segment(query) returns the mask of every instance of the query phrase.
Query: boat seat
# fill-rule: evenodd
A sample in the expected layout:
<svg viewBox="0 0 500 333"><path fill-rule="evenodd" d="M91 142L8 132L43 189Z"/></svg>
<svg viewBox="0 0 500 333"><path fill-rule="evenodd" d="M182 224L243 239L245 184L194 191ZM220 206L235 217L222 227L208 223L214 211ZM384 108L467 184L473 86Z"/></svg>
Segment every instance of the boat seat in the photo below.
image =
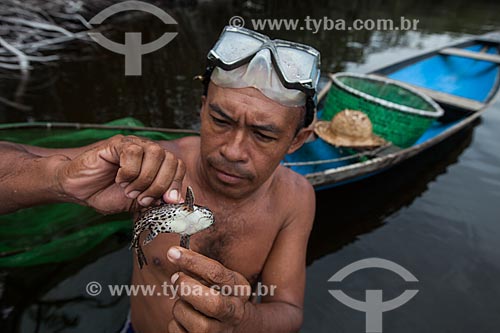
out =
<svg viewBox="0 0 500 333"><path fill-rule="evenodd" d="M430 97L434 100L440 104L444 104L446 105L463 109L464 108L469 110L475 112L482 110L485 106L485 104L474 100L438 91L416 86L411 86L416 90Z"/></svg>
<svg viewBox="0 0 500 333"><path fill-rule="evenodd" d="M437 91L435 90L429 89L403 82L406 86L407 85L421 93L425 94L440 104L449 105L447 106L456 107L462 109L466 109L475 112L482 110L485 106L485 104L478 101L462 97L455 95ZM384 78L386 77L378 74L371 74L371 75L380 77Z"/></svg>
<svg viewBox="0 0 500 333"><path fill-rule="evenodd" d="M443 55L449 55L462 57L467 58L484 61L492 62L498 64L500 64L500 56L498 55L490 54L482 52L477 52L456 48L446 48L439 51L439 53Z"/></svg>

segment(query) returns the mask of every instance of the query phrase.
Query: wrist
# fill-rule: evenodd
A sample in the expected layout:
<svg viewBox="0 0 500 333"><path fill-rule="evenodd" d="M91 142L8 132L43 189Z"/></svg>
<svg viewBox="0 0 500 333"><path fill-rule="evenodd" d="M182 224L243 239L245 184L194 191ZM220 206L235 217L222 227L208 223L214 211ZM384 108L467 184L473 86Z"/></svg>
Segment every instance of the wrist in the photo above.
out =
<svg viewBox="0 0 500 333"><path fill-rule="evenodd" d="M79 200L75 199L72 195L65 190L64 186L66 174L67 167L71 160L67 156L61 155L51 155L53 156L44 157L45 161L45 168L42 173L46 175L45 179L49 179L48 190L51 194L51 196L55 202L68 202L79 203Z"/></svg>

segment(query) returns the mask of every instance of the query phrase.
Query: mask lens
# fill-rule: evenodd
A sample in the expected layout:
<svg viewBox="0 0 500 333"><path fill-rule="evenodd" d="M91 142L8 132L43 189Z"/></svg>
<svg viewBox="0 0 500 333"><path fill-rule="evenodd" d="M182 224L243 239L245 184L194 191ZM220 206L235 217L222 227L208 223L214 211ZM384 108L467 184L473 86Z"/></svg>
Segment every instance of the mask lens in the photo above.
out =
<svg viewBox="0 0 500 333"><path fill-rule="evenodd" d="M229 31L225 31L224 35L221 38L213 51L218 55L223 62L229 65L235 62L245 58L252 55L260 48L263 43L263 41L248 35L236 32Z"/></svg>
<svg viewBox="0 0 500 333"><path fill-rule="evenodd" d="M303 50L298 49L285 46L278 46L276 49L279 59L279 64L283 75L288 82L298 82L306 80L315 80L317 73L317 56Z"/></svg>

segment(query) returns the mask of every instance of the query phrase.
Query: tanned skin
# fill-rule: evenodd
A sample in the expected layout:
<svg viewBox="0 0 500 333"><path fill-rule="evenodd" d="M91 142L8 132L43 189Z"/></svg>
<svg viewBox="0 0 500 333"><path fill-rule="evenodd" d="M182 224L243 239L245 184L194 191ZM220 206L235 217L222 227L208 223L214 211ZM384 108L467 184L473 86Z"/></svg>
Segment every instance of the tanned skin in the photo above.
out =
<svg viewBox="0 0 500 333"><path fill-rule="evenodd" d="M298 150L310 133L310 129L298 129L304 116L302 108L285 107L269 99L254 88L222 88L210 83L207 96L202 98L200 137L189 137L173 141L155 142L140 138L118 136L83 148L54 150L4 143L0 143L0 152L9 158L9 164L0 161L0 200L5 203L0 212L7 212L36 204L52 202L75 202L90 206L104 213L131 211L158 203L158 199L173 203L181 201L188 185L192 187L196 196L196 204L208 207L214 212L215 222L214 226L191 237L191 251L178 247L179 235L162 233L152 242L143 248L149 264L140 270L134 254L133 284L153 285L161 292L164 282L204 290L204 294L145 296L131 296L132 323L137 332L297 332L302 324L305 277L305 253L315 211L314 189L306 179L279 164L284 155ZM262 296L260 303L252 302L250 295L220 294L210 293L207 286L235 286L255 287L258 281L274 290L273 295ZM34 179L26 179L29 173L39 175ZM16 162L19 172L10 172Z"/></svg>

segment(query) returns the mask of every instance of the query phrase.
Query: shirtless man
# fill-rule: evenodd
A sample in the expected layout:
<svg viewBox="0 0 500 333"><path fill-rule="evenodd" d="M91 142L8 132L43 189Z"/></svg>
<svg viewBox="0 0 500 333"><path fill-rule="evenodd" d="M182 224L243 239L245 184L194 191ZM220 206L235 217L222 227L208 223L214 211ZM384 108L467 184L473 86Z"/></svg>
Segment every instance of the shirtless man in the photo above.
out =
<svg viewBox="0 0 500 333"><path fill-rule="evenodd" d="M27 172L40 175L30 180L1 172L7 166L0 163L0 184L5 191L0 191L4 212L39 203L68 201L89 205L104 213L136 210L140 205L149 206L161 198L168 202L179 202L188 185L194 189L197 204L209 207L214 213L216 222L213 227L191 237L191 251L178 247L179 235L161 234L143 249L149 264L140 270L135 255L132 284L155 285L159 291L166 280L177 286L199 287L206 292L200 294L181 294L176 297L139 295L131 297L131 321L136 332L283 332L298 331L302 323L305 276L305 255L315 209L314 190L306 179L279 164L285 155L298 149L309 135L311 115L304 106L305 94L280 86L272 91L266 77L278 80L275 72L269 72L272 53L267 49L258 49L241 73L216 69L206 77L207 94L202 97L200 137L190 137L173 141L155 143L141 138L119 136L82 148L56 150L9 144L0 144L12 167L12 161L21 161L14 167L18 175ZM263 296L260 303L251 302L249 295L220 294L210 293L207 286L249 286L258 282L275 289L273 294ZM235 83L247 82L248 87L234 87Z"/></svg>

